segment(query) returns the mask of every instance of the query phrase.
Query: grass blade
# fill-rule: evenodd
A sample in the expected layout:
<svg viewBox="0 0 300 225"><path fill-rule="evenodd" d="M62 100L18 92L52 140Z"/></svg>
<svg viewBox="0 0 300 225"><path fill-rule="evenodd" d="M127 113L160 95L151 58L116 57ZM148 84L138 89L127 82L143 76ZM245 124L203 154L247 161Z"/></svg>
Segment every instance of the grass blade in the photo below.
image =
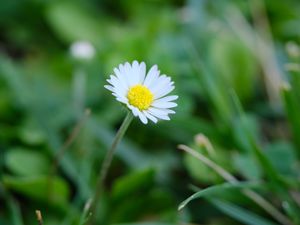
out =
<svg viewBox="0 0 300 225"><path fill-rule="evenodd" d="M219 200L211 200L213 199L209 200L213 205L225 214L237 220L238 221L248 225L274 225L276 224L266 219L247 210L225 201Z"/></svg>
<svg viewBox="0 0 300 225"><path fill-rule="evenodd" d="M257 187L258 185L258 183L252 182L243 182L229 183L227 182L219 185L215 185L199 191L192 195L184 201L179 205L178 210L180 210L186 206L189 202L195 199L208 196L210 195L224 192L226 190L234 190L246 188L250 188Z"/></svg>

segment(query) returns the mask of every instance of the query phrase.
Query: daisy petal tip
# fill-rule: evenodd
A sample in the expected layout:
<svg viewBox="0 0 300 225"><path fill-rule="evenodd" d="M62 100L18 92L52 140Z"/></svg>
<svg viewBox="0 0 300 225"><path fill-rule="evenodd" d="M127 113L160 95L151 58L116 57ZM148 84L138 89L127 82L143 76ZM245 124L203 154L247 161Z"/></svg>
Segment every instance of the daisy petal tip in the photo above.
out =
<svg viewBox="0 0 300 225"><path fill-rule="evenodd" d="M170 117L166 116L163 118L161 119L164 120L169 121L170 119Z"/></svg>
<svg viewBox="0 0 300 225"><path fill-rule="evenodd" d="M113 68L114 73L117 74L120 72L118 67L114 67L116 68Z"/></svg>
<svg viewBox="0 0 300 225"><path fill-rule="evenodd" d="M139 117L141 121L143 124L147 124L148 123L148 119L146 118Z"/></svg>
<svg viewBox="0 0 300 225"><path fill-rule="evenodd" d="M108 90L113 91L113 87L110 85L104 85L104 89L105 88Z"/></svg>
<svg viewBox="0 0 300 225"><path fill-rule="evenodd" d="M119 64L118 68L121 73L121 69L125 66L123 64Z"/></svg>
<svg viewBox="0 0 300 225"><path fill-rule="evenodd" d="M126 62L125 65L126 68L130 68L131 66L129 62Z"/></svg>
<svg viewBox="0 0 300 225"><path fill-rule="evenodd" d="M158 66L156 64L154 65L149 69L152 70L150 69L158 71Z"/></svg>
<svg viewBox="0 0 300 225"><path fill-rule="evenodd" d="M173 105L169 108L174 108L178 106L178 104L173 102Z"/></svg>

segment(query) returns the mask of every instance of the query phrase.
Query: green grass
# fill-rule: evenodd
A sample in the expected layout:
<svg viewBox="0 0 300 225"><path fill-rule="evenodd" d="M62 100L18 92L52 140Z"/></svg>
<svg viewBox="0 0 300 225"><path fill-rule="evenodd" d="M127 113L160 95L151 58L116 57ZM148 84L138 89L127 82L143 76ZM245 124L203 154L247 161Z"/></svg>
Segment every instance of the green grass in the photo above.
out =
<svg viewBox="0 0 300 225"><path fill-rule="evenodd" d="M95 191L98 172L105 156L126 113L126 109L117 102L103 86L116 65L129 61L145 61L148 69L156 63L162 73L171 77L176 87L173 93L179 96L176 114L171 116L171 121L161 121L157 124L143 125L138 119L134 119L119 146L108 175L96 215L97 224L134 225L163 225L188 223L213 225L258 224L274 224L295 225L300 223L299 183L300 147L300 91L299 2L295 0L283 1L235 1L205 1L195 0L141 1L137 0L115 1L70 1L28 1L10 1L0 6L0 224L38 224L34 210L41 210L45 225L83 225L90 217L87 204ZM88 60L75 59L70 53L70 45L79 40L89 41L95 48L95 56ZM187 153L177 150L180 144L188 147L214 164L206 163Z"/></svg>

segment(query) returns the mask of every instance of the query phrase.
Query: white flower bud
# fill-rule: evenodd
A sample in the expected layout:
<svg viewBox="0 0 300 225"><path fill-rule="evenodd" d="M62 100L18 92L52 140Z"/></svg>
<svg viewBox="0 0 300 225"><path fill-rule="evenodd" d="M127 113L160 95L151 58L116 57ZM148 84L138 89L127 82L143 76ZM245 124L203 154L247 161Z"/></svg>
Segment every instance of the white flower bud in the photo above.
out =
<svg viewBox="0 0 300 225"><path fill-rule="evenodd" d="M70 48L70 52L73 57L79 59L85 59L87 60L93 58L95 54L95 49L93 45L90 42L86 41L77 41L72 44Z"/></svg>

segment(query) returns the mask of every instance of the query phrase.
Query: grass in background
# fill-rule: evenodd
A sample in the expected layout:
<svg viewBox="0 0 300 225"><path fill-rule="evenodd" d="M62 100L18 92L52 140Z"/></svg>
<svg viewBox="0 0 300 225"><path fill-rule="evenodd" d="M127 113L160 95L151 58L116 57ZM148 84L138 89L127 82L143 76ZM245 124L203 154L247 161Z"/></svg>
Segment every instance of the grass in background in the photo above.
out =
<svg viewBox="0 0 300 225"><path fill-rule="evenodd" d="M119 148L108 177L102 206L98 211L98 224L160 225L188 223L217 225L236 224L300 224L299 176L299 123L300 97L299 67L300 59L298 21L300 4L296 1L197 1L140 1L136 0L120 1L29 1L10 1L0 6L1 46L0 69L0 224L36 224L35 209L41 210L45 224L82 224L85 219L84 209L94 191L97 174L105 154L111 143L125 113L103 87L114 66L125 61L144 60L149 65L158 64L162 72L172 77L175 83L179 106L171 122L161 122L156 125L144 126L138 121L134 121ZM187 145L229 173L238 183L224 183L224 178L195 158L176 149L178 144ZM70 45L79 40L89 41L95 48L95 56L89 60L75 59L70 53ZM245 195L245 191L254 192L272 206L273 214ZM53 188L49 195L49 175L57 154L64 147L64 153L57 164L57 170L52 178ZM203 198L192 201L181 211L177 211L178 205L196 191ZM78 134L68 145L68 141L79 124ZM85 118L85 109L91 109L91 114ZM193 139L199 133L205 134L199 138ZM191 183L198 188L189 188Z"/></svg>

